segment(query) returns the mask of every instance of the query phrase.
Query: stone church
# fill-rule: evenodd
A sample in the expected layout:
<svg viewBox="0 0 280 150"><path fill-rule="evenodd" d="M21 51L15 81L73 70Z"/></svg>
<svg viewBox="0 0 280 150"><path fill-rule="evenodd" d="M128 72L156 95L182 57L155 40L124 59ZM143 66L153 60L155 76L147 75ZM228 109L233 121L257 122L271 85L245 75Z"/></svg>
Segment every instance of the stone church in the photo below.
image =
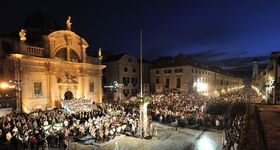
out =
<svg viewBox="0 0 280 150"><path fill-rule="evenodd" d="M61 27L53 17L44 13L34 13L27 17L21 29L13 33L4 34L0 35L0 80L3 81L15 80L19 81L20 98L21 108L23 112L30 112L39 108L44 110L48 107L59 107L61 100L75 98L81 98L79 97L90 99L98 103L102 103L102 69L106 68L101 63L101 50L100 50L97 58L87 56L86 51L89 46L86 40L71 30L71 17L68 17L65 27Z"/></svg>

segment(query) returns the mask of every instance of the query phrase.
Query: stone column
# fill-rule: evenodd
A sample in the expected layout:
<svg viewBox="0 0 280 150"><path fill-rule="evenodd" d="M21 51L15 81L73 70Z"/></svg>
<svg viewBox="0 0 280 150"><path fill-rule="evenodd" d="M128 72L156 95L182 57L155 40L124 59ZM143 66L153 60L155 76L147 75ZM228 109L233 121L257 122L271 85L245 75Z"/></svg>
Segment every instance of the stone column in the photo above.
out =
<svg viewBox="0 0 280 150"><path fill-rule="evenodd" d="M82 62L85 63L86 63L86 50L87 46L86 45L82 45L82 49L81 54Z"/></svg>
<svg viewBox="0 0 280 150"><path fill-rule="evenodd" d="M75 92L74 96L75 98L79 98L77 97L78 93L78 85L74 85L74 94Z"/></svg>
<svg viewBox="0 0 280 150"><path fill-rule="evenodd" d="M80 88L81 86L80 92L81 90L80 95L80 97L84 97L85 95L84 90L85 92L84 85L85 85L84 80L85 80L84 77L85 76L83 68L80 68L81 79L81 83L80 81L81 84Z"/></svg>
<svg viewBox="0 0 280 150"><path fill-rule="evenodd" d="M98 74L100 75L97 75L96 80L97 78L97 82L96 85L98 86L97 89L97 95L98 103L102 103L103 92L102 89L102 74Z"/></svg>
<svg viewBox="0 0 280 150"><path fill-rule="evenodd" d="M62 85L59 85L59 95L60 99L63 99L62 93L63 87Z"/></svg>
<svg viewBox="0 0 280 150"><path fill-rule="evenodd" d="M86 90L87 92L86 87L86 78L87 80L86 75L84 71L82 74L82 90L81 97L86 97Z"/></svg>
<svg viewBox="0 0 280 150"><path fill-rule="evenodd" d="M70 61L70 52L71 48L70 50L71 41L71 37L68 35L67 34L65 38L66 42L66 47L67 45L66 49L67 47L67 53L66 51L67 55L66 53L67 57L67 61Z"/></svg>
<svg viewBox="0 0 280 150"><path fill-rule="evenodd" d="M57 88L60 90L59 88L61 87L55 87L53 86L57 86L56 81L57 81L56 76L52 73L50 73L49 88L50 92L49 93L50 98L49 96L50 100L49 98L49 104L51 108L55 107L55 101L58 100L56 96L54 95L58 94L56 92Z"/></svg>

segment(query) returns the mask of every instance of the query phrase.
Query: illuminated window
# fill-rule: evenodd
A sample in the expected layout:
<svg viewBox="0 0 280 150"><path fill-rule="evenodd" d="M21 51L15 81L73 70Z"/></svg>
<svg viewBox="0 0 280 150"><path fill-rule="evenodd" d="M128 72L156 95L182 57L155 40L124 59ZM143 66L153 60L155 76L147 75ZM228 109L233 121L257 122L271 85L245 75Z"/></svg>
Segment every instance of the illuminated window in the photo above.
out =
<svg viewBox="0 0 280 150"><path fill-rule="evenodd" d="M42 95L42 83L40 82L34 82L34 94L38 96Z"/></svg>
<svg viewBox="0 0 280 150"><path fill-rule="evenodd" d="M92 82L90 83L89 84L89 90L92 94L94 91L94 83Z"/></svg>

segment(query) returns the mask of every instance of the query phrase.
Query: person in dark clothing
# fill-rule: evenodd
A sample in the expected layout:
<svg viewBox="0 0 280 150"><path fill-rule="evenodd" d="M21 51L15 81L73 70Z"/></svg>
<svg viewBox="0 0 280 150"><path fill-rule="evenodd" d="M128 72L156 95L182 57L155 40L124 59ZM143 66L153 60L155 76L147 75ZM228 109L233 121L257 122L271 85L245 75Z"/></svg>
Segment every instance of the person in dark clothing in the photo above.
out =
<svg viewBox="0 0 280 150"><path fill-rule="evenodd" d="M17 150L19 146L19 141L16 136L14 132L10 142L11 148L13 150Z"/></svg>

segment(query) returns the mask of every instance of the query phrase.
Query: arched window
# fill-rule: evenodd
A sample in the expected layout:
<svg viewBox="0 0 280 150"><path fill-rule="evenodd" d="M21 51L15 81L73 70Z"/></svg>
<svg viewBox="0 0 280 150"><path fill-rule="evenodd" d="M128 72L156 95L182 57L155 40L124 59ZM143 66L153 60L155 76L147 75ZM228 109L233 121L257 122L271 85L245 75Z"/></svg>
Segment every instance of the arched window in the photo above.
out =
<svg viewBox="0 0 280 150"><path fill-rule="evenodd" d="M55 58L59 58L58 59L66 61L67 59L67 49L65 48L61 48L63 49L58 50L55 55Z"/></svg>
<svg viewBox="0 0 280 150"><path fill-rule="evenodd" d="M70 54L70 61L75 62L79 62L79 60L80 62L79 57L75 51L71 49Z"/></svg>
<svg viewBox="0 0 280 150"><path fill-rule="evenodd" d="M67 60L67 49L65 48L61 48L63 49L60 49L56 52L55 57L55 58L65 61ZM70 61L75 62L80 62L80 60L78 55L72 48L70 51Z"/></svg>

